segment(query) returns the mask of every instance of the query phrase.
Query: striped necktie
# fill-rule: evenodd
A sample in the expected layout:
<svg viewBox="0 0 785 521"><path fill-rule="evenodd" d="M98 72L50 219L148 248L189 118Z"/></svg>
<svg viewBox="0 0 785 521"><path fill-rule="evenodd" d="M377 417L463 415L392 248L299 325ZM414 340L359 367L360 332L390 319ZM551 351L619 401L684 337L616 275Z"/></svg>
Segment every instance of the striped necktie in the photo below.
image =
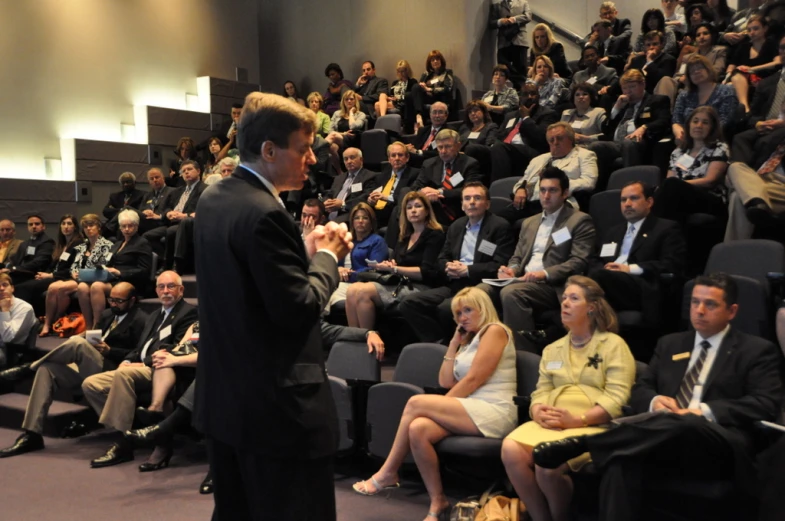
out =
<svg viewBox="0 0 785 521"><path fill-rule="evenodd" d="M688 370L683 379L676 397L677 404L682 409L687 408L693 396L695 387L699 381L700 375L706 360L708 349L712 345L705 340L700 343L701 350L697 360L693 366Z"/></svg>

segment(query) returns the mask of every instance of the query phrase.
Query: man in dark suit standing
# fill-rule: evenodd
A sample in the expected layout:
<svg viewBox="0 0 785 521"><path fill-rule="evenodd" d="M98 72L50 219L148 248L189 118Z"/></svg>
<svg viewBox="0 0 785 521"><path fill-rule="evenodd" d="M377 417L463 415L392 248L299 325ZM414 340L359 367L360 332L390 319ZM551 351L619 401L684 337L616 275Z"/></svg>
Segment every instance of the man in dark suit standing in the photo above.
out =
<svg viewBox="0 0 785 521"><path fill-rule="evenodd" d="M604 290L606 298L616 312L628 310L642 310L647 323L653 325L659 323L660 310L659 275L663 273L682 274L686 259L686 245L681 231L677 223L651 214L651 209L654 203L654 188L635 180L626 185L621 192L621 211L627 223L618 225L606 230L598 230L598 257L592 264L589 274Z"/></svg>
<svg viewBox="0 0 785 521"><path fill-rule="evenodd" d="M213 186L200 201L195 234L199 299L202 303L201 338L197 377L195 424L206 436L215 489L214 520L244 519L335 520L335 503L332 459L338 440L336 413L324 367L319 317L339 281L337 264L351 249L351 239L345 226L333 222L313 230L303 242L298 227L278 197L278 192L301 189L315 158L310 147L316 126L315 113L274 94L250 93L239 121L238 143L242 162L232 175Z"/></svg>
<svg viewBox="0 0 785 521"><path fill-rule="evenodd" d="M388 94L388 80L377 76L376 73L375 64L371 61L367 61L362 64L362 74L358 79L354 87L355 92L362 96L361 110L372 117L375 117L374 104L379 101L380 94Z"/></svg>
<svg viewBox="0 0 785 521"><path fill-rule="evenodd" d="M381 173L377 174L377 188L371 192L367 199L368 204L372 206L375 212L378 226L382 227L387 226L397 202L401 201L406 192L405 188L410 188L419 175L421 170L408 166L410 156L405 144L397 140L388 146L387 153L389 164L384 166Z"/></svg>
<svg viewBox="0 0 785 521"><path fill-rule="evenodd" d="M442 286L409 294L399 304L400 311L412 328L420 341L432 342L451 339L455 325L450 306L452 297L463 288L480 284L483 278L495 278L499 268L511 256L514 246L509 230L509 224L503 219L488 212L490 207L490 199L487 187L476 181L469 181L462 186L462 209L466 215L455 220L448 229L445 242L438 259L439 270L443 275Z"/></svg>
<svg viewBox="0 0 785 521"><path fill-rule="evenodd" d="M162 226L165 210L166 198L173 189L165 184L163 173L158 167L153 167L148 170L147 175L150 190L144 194L143 201L139 209L141 216L140 220L139 233L143 234L155 228Z"/></svg>
<svg viewBox="0 0 785 521"><path fill-rule="evenodd" d="M56 389L77 390L85 379L100 372L114 370L137 344L142 335L147 315L137 307L137 294L135 288L127 282L120 282L113 287L108 300L110 308L105 310L98 322L98 328L102 333L100 339L91 343L82 335L73 336L38 360L0 372L0 380L12 382L35 377L22 426L24 431L11 447L0 451L0 458L13 456L44 448L42 435L44 423ZM79 371L71 368L69 364L75 364Z"/></svg>
<svg viewBox="0 0 785 521"><path fill-rule="evenodd" d="M31 281L38 272L45 272L50 265L55 244L53 239L47 236L45 232L46 227L40 215L35 214L28 217L27 224L30 237L19 245L15 255L5 262L5 266L0 269L0 273L8 273L15 285L30 279Z"/></svg>
<svg viewBox="0 0 785 521"><path fill-rule="evenodd" d="M647 370L634 386L630 402L635 413L651 413L594 436L576 437L538 445L534 451L534 463L546 468L557 468L569 459L589 451L593 461L603 472L600 493L600 519L606 521L638 519L645 497L645 479L655 472L660 479L735 479L742 497L746 494L754 495L755 483L754 458L754 423L763 420L773 421L782 402L781 356L772 342L737 331L729 324L738 311L736 283L729 275L719 273L696 278L691 298L690 319L695 331L672 334L661 338Z"/></svg>
<svg viewBox="0 0 785 521"><path fill-rule="evenodd" d="M343 223L348 222L350 211L357 203L365 201L374 189L378 186L377 173L363 167L363 159L361 149L351 147L344 150L343 157L347 169L347 173L342 173L336 177L330 190L330 197L324 201L325 208L328 213L328 220Z"/></svg>

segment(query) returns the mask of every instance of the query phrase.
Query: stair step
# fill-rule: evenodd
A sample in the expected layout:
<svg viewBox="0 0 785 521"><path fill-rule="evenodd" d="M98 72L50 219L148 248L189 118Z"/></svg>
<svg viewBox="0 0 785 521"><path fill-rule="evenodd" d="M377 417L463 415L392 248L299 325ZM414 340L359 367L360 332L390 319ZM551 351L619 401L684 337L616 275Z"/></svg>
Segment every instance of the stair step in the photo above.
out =
<svg viewBox="0 0 785 521"><path fill-rule="evenodd" d="M184 290L184 297L189 298L197 298L197 285L196 276L192 274L188 275L184 275L181 277L183 282Z"/></svg>
<svg viewBox="0 0 785 521"><path fill-rule="evenodd" d="M44 436L59 436L63 429L73 421L90 421L95 419L95 414L90 407L58 401L53 401L44 425ZM0 394L0 427L19 429L23 421L29 396L17 393Z"/></svg>

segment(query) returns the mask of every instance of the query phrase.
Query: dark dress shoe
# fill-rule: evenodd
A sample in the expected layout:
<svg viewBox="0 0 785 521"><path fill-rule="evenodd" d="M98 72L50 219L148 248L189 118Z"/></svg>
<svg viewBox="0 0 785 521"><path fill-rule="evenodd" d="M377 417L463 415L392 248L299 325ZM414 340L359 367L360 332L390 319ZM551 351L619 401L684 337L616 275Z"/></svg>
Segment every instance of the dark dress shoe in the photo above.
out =
<svg viewBox="0 0 785 521"><path fill-rule="evenodd" d="M5 458L43 449L44 445L43 439L41 435L33 432L26 431L18 437L13 445L5 449L0 450L0 458Z"/></svg>
<svg viewBox="0 0 785 521"><path fill-rule="evenodd" d="M61 438L75 438L83 436L89 433L92 429L85 424L77 421L73 421L66 427L65 427L61 433Z"/></svg>
<svg viewBox="0 0 785 521"><path fill-rule="evenodd" d="M575 458L588 451L586 436L577 436L555 441L541 443L536 446L533 451L533 459L535 464L543 468L554 469L562 465L571 459Z"/></svg>
<svg viewBox="0 0 785 521"><path fill-rule="evenodd" d="M757 226L763 225L771 221L773 214L769 206L760 198L754 198L745 205L747 217L751 223Z"/></svg>
<svg viewBox="0 0 785 521"><path fill-rule="evenodd" d="M0 371L0 380L8 382L18 382L35 375L35 371L31 370L31 363L26 363L21 365Z"/></svg>
<svg viewBox="0 0 785 521"><path fill-rule="evenodd" d="M161 412L155 411L151 411L146 408L142 407L137 407L135 413L135 417L139 423L144 426L148 426L155 425L162 421L167 417Z"/></svg>
<svg viewBox="0 0 785 521"><path fill-rule="evenodd" d="M157 424L151 426L133 430L126 431L125 434L126 438L137 444L144 445L151 445L153 444L164 445L164 442L170 440L171 436Z"/></svg>
<svg viewBox="0 0 785 521"><path fill-rule="evenodd" d="M139 466L139 472L148 472L160 470L164 468L168 467L171 458L173 454L172 449L168 449L165 456L159 461L154 463L149 461L149 460L143 463Z"/></svg>
<svg viewBox="0 0 785 521"><path fill-rule="evenodd" d="M111 466L130 461L134 459L133 449L126 443L116 443L102 456L91 461L91 468L101 468Z"/></svg>
<svg viewBox="0 0 785 521"><path fill-rule="evenodd" d="M206 476L200 485L199 493L204 495L213 493L213 479L210 471L209 470Z"/></svg>

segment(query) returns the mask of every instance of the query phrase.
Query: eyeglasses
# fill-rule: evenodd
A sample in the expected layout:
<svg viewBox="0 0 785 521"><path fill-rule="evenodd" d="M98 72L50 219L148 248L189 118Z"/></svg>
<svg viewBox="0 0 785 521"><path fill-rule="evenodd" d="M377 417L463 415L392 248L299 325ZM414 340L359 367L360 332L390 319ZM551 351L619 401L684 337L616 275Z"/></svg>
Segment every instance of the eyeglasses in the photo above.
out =
<svg viewBox="0 0 785 521"><path fill-rule="evenodd" d="M110 304L122 304L129 301L131 299L129 298L118 298L110 297L106 299L109 303Z"/></svg>
<svg viewBox="0 0 785 521"><path fill-rule="evenodd" d="M162 291L166 289L173 290L179 287L181 287L177 284L173 283L169 283L167 284L157 284L156 287L157 290Z"/></svg>
<svg viewBox="0 0 785 521"><path fill-rule="evenodd" d="M443 110L431 110L431 112L430 113L434 115L446 115L447 113L447 111Z"/></svg>

